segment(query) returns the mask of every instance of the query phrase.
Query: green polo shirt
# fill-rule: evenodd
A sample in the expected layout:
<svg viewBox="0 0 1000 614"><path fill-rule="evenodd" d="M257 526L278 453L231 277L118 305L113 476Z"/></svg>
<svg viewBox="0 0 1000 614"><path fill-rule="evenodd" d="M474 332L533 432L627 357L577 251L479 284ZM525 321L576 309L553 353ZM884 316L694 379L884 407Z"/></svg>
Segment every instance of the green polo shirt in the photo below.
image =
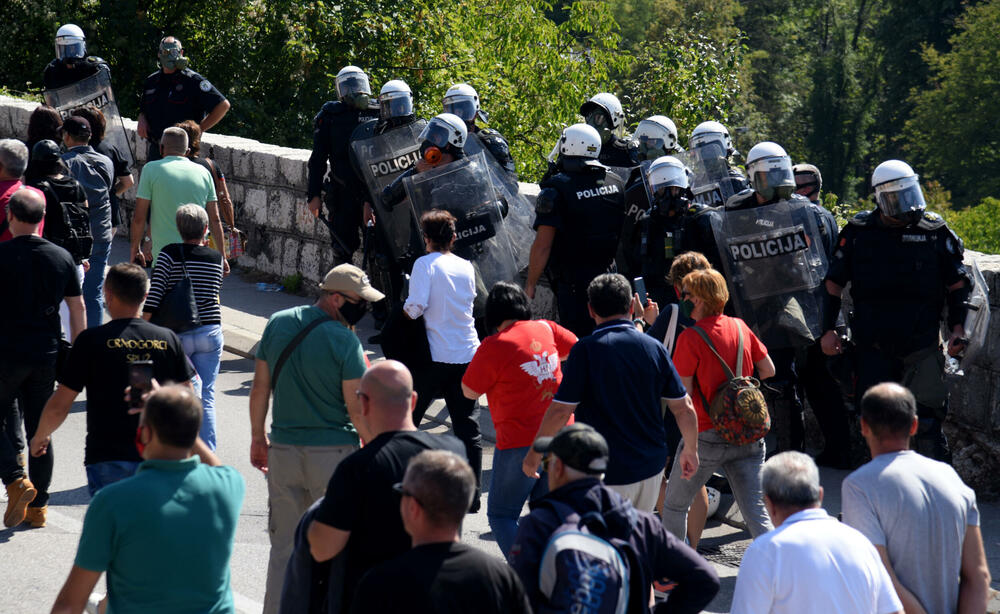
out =
<svg viewBox="0 0 1000 614"><path fill-rule="evenodd" d="M264 331L255 358L267 361L272 378L273 402L270 439L273 443L302 446L325 446L358 445L359 439L346 407L342 381L361 378L367 368L361 343L354 333L339 321L328 321L313 329L292 353L282 368L278 381L274 381L274 368L283 351L301 329L325 313L315 306L301 306L277 312L271 316Z"/></svg>
<svg viewBox="0 0 1000 614"><path fill-rule="evenodd" d="M201 464L197 456L179 461L147 460L140 465L136 475L103 488L92 500L86 514L75 563L80 568L107 573L109 600L108 613L122 612L165 613L235 613L230 583L230 563L237 523L245 490L244 481L236 469L227 466L211 467Z"/></svg>
<svg viewBox="0 0 1000 614"><path fill-rule="evenodd" d="M176 225L176 212L184 204L194 204L204 207L210 202L217 200L214 181L209 173L204 167L181 156L169 156L160 160L150 162L143 166L137 190L137 197L151 201L150 223L153 254L155 258L164 246L173 243L181 243L182 239Z"/></svg>

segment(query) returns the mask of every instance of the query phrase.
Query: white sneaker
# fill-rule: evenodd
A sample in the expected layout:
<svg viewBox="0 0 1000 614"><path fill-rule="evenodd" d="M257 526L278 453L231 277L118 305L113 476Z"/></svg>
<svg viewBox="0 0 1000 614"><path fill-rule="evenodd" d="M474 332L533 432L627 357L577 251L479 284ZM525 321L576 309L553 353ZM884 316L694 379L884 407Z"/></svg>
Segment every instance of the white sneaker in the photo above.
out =
<svg viewBox="0 0 1000 614"><path fill-rule="evenodd" d="M706 486L708 497L708 504L707 517L710 518L714 516L718 510L721 496L720 491L714 488Z"/></svg>

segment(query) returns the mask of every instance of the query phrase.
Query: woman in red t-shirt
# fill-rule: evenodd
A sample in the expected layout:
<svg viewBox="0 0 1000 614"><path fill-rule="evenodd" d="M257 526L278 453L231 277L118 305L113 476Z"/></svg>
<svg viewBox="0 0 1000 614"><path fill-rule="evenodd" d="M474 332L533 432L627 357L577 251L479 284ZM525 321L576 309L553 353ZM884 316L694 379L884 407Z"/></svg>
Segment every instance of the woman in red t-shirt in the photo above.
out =
<svg viewBox="0 0 1000 614"><path fill-rule="evenodd" d="M497 436L487 508L488 521L501 550L506 558L516 536L518 519L525 501L546 494L547 480L527 477L522 470L522 462L562 379L561 364L578 339L572 332L549 320L532 320L527 296L519 286L508 282L498 282L492 288L487 299L485 311L487 327L498 331L483 341L466 370L462 383L463 393L472 400L485 393Z"/></svg>
<svg viewBox="0 0 1000 614"><path fill-rule="evenodd" d="M662 514L665 527L678 537L683 536L688 510L696 494L717 469L725 473L737 503L753 538L773 528L763 502L760 475L765 455L764 438L741 446L730 444L717 435L704 402L710 403L717 389L727 379L721 365L704 340L690 327L678 336L673 358L676 369L694 402L699 424L698 448L700 468L690 480L681 479L679 466L675 464L668 483ZM743 376L751 376L756 368L760 380L773 377L775 370L766 348L742 320L724 315L723 309L729 297L725 279L718 271L709 269L691 272L683 278L681 299L691 303L691 314L696 326L704 330L731 369L735 369L740 332L743 338Z"/></svg>

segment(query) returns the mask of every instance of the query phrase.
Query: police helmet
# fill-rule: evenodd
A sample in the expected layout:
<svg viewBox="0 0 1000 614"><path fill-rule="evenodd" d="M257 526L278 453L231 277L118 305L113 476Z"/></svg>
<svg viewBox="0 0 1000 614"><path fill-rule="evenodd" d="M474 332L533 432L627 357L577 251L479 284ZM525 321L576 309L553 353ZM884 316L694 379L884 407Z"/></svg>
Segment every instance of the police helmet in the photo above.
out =
<svg viewBox="0 0 1000 614"><path fill-rule="evenodd" d="M381 118L386 119L404 117L413 115L413 101L412 92L409 86L403 80L390 80L383 85L380 91L379 101Z"/></svg>
<svg viewBox="0 0 1000 614"><path fill-rule="evenodd" d="M458 116L451 113L442 113L430 120L418 137L421 142L425 142L442 150L446 150L449 146L454 150L463 150L468 134L465 122Z"/></svg>
<svg viewBox="0 0 1000 614"><path fill-rule="evenodd" d="M670 187L680 188L686 192L690 189L690 171L678 158L671 156L661 156L652 162L648 168L646 176L650 191L654 198L658 199L665 195Z"/></svg>
<svg viewBox="0 0 1000 614"><path fill-rule="evenodd" d="M361 69L355 66L350 65L342 68L338 73L336 77L336 90L338 98L342 100L346 97L354 95L364 95L370 97L371 91L369 80L365 72Z"/></svg>
<svg viewBox="0 0 1000 614"><path fill-rule="evenodd" d="M482 115L480 107L480 103L478 94L472 86L463 83L451 86L447 91L443 99L443 108L444 112L457 116L467 123L473 123L477 117Z"/></svg>
<svg viewBox="0 0 1000 614"><path fill-rule="evenodd" d="M82 29L78 26L74 24L65 24L58 29L55 38L55 46L56 58L60 60L75 59L85 58L86 52L85 36Z"/></svg>
<svg viewBox="0 0 1000 614"><path fill-rule="evenodd" d="M757 144L750 150L747 156L747 172L749 182L755 191L766 200L772 200L776 195L780 198L788 198L795 190L795 182L790 158L782 147L775 143L766 141Z"/></svg>
<svg viewBox="0 0 1000 614"><path fill-rule="evenodd" d="M688 148L693 149L706 146L710 143L718 143L725 152L726 158L736 152L728 129L722 123L715 121L705 121L696 126L692 132L689 139Z"/></svg>
<svg viewBox="0 0 1000 614"><path fill-rule="evenodd" d="M638 148L640 156L645 160L651 160L668 154L677 150L677 132L674 123L667 117L660 115L655 115L640 121L632 137Z"/></svg>
<svg viewBox="0 0 1000 614"><path fill-rule="evenodd" d="M587 123L578 123L567 127L563 131L558 146L560 155L565 156L592 159L597 159L600 153L602 141L597 129Z"/></svg>
<svg viewBox="0 0 1000 614"><path fill-rule="evenodd" d="M913 218L919 219L927 208L922 191L919 184L919 177L907 163L899 160L889 160L880 164L874 171L872 177L872 182L879 211L886 216L901 219Z"/></svg>
<svg viewBox="0 0 1000 614"><path fill-rule="evenodd" d="M624 130L625 117L621 103L615 95L606 92L596 94L581 106L580 113L584 118L586 123L598 130L605 139L613 133L621 136ZM606 123L610 121L610 126Z"/></svg>

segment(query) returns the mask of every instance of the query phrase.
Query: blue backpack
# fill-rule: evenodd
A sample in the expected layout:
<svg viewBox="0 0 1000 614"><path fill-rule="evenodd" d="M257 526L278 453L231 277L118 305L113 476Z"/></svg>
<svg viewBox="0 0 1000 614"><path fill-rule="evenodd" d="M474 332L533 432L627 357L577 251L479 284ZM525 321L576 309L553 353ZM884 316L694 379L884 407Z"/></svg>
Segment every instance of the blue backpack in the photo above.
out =
<svg viewBox="0 0 1000 614"><path fill-rule="evenodd" d="M638 556L632 544L624 540L607 537L607 527L603 518L598 512L590 512L581 516L567 505L549 500L548 505L560 519L561 523L552 534L543 552L539 567L539 589L548 602L539 609L538 613L593 614L622 614L648 611L648 606L643 602L648 596L648 586L643 590L641 572L629 573L633 569L639 570Z"/></svg>

